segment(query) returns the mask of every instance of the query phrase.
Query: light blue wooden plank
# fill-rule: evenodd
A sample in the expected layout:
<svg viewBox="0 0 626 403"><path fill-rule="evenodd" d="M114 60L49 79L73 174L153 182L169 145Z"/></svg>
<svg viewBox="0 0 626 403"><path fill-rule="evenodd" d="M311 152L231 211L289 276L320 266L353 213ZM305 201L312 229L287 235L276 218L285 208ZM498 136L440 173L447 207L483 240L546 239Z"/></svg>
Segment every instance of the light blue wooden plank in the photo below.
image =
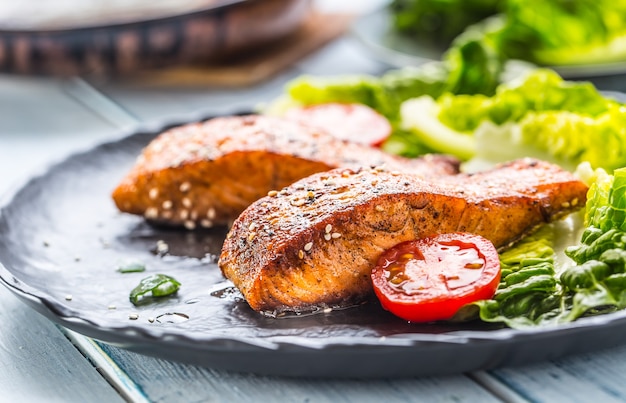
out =
<svg viewBox="0 0 626 403"><path fill-rule="evenodd" d="M463 375L431 378L367 380L338 380L302 379L262 376L213 370L196 366L179 364L151 357L144 356L101 343L102 348L130 378L134 380L151 401L184 402L193 401L232 402L274 401L319 403L384 402L496 402L500 400L494 395Z"/></svg>
<svg viewBox="0 0 626 403"><path fill-rule="evenodd" d="M0 139L11 137L18 137L37 138L45 136L65 135L71 133L87 137L94 133L100 133L104 131L110 131L113 126L68 95L63 92L67 82L63 80L59 80L43 78L33 78L5 75L0 75Z"/></svg>
<svg viewBox="0 0 626 403"><path fill-rule="evenodd" d="M621 346L616 348L608 349L592 353L566 357L562 359L515 368L509 368L493 371L492 374L512 389L529 400L537 402L544 402L565 401L575 403L594 402L626 402L626 384L624 376L626 372L626 346Z"/></svg>
<svg viewBox="0 0 626 403"><path fill-rule="evenodd" d="M0 367L0 401L49 402L123 402L122 398L88 361L52 323L21 302L4 287L0 287ZM0 194L15 185L51 161L56 160L76 148L85 147L114 133L118 129L106 122L63 92L64 82L56 80L0 76Z"/></svg>
<svg viewBox="0 0 626 403"><path fill-rule="evenodd" d="M123 402L122 398L101 376L97 371L65 337L56 326L20 301L2 286L0 292L0 321L2 325L0 332L0 401L11 402Z"/></svg>

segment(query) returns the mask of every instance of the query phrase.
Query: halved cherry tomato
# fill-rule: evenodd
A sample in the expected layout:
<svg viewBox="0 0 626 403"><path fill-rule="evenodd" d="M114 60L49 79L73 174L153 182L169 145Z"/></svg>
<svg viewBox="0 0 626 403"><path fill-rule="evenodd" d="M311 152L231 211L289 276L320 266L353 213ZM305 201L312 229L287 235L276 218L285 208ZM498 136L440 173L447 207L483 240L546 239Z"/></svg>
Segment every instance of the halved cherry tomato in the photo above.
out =
<svg viewBox="0 0 626 403"><path fill-rule="evenodd" d="M387 119L372 108L362 104L327 103L302 107L291 108L286 112L285 117L291 120L295 120L311 126L317 127L326 131L340 139L378 147L390 136L392 129L391 125Z"/></svg>
<svg viewBox="0 0 626 403"><path fill-rule="evenodd" d="M401 243L383 253L371 275L375 292L384 308L399 317L412 322L427 322L450 319L462 306L475 301L493 297L500 281L500 265L498 253L490 241L480 236L466 233L450 233Z"/></svg>

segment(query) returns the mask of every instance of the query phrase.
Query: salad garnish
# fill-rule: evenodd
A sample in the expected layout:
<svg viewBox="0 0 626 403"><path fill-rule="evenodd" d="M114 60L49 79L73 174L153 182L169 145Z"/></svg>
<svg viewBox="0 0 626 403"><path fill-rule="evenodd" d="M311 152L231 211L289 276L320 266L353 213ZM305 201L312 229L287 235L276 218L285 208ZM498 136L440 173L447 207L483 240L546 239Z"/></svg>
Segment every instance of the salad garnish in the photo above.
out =
<svg viewBox="0 0 626 403"><path fill-rule="evenodd" d="M174 294L178 291L181 285L177 280L172 277L162 274L155 274L141 280L139 284L130 293L130 301L135 305L139 305L147 301L151 297L155 298L167 296Z"/></svg>

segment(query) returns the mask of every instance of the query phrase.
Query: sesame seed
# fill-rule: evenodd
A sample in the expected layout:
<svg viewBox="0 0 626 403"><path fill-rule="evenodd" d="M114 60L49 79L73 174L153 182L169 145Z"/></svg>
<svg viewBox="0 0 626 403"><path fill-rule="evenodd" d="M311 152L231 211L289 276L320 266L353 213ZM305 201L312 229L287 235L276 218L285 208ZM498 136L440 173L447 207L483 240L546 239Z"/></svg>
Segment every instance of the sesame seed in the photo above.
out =
<svg viewBox="0 0 626 403"><path fill-rule="evenodd" d="M212 220L214 219L216 215L216 211L215 208L212 207L207 210L207 215L206 213L208 219Z"/></svg>
<svg viewBox="0 0 626 403"><path fill-rule="evenodd" d="M187 219L189 214L188 210L184 210L184 209L179 212L179 216L182 220L186 220Z"/></svg>
<svg viewBox="0 0 626 403"><path fill-rule="evenodd" d="M272 191L269 191L267 195L271 197L274 197L278 195L278 191L274 190L270 190Z"/></svg>
<svg viewBox="0 0 626 403"><path fill-rule="evenodd" d="M299 250L298 253L298 257L301 259L305 258L304 257L304 252L301 250Z"/></svg>
<svg viewBox="0 0 626 403"><path fill-rule="evenodd" d="M210 220L206 219L202 219L200 222L200 225L204 228L211 228L213 226L213 222Z"/></svg>
<svg viewBox="0 0 626 403"><path fill-rule="evenodd" d="M188 182L184 182L179 186L179 190L184 193L185 192L189 191L191 187L191 184Z"/></svg>
<svg viewBox="0 0 626 403"><path fill-rule="evenodd" d="M385 211L384 207L383 207L379 205L377 205L376 207L375 205L375 210L379 212L381 212Z"/></svg>
<svg viewBox="0 0 626 403"><path fill-rule="evenodd" d="M325 228L325 233L330 233L332 230L332 226L331 224L327 224Z"/></svg>
<svg viewBox="0 0 626 403"><path fill-rule="evenodd" d="M111 310L115 310L116 308L116 306L111 304L111 305L108 306L108 309Z"/></svg>
<svg viewBox="0 0 626 403"><path fill-rule="evenodd" d="M391 174L393 176L399 176L401 173L398 171L392 171Z"/></svg>
<svg viewBox="0 0 626 403"><path fill-rule="evenodd" d="M561 202L561 207L565 208L569 208L570 207L570 203L568 202L563 202L562 204Z"/></svg>
<svg viewBox="0 0 626 403"><path fill-rule="evenodd" d="M249 225L249 230L251 231L253 231L257 228L257 224L254 222Z"/></svg>
<svg viewBox="0 0 626 403"><path fill-rule="evenodd" d="M341 174L342 177L346 178L350 176L350 171L343 171Z"/></svg>
<svg viewBox="0 0 626 403"><path fill-rule="evenodd" d="M253 240L256 236L256 233L255 232L251 232L251 234L250 232L247 238L249 242Z"/></svg>
<svg viewBox="0 0 626 403"><path fill-rule="evenodd" d="M266 202L262 202L261 205L263 207L267 207L268 205L268 203Z"/></svg>
<svg viewBox="0 0 626 403"><path fill-rule="evenodd" d="M151 188L148 194L150 199L154 199L153 200L157 198L159 193L159 189L157 188Z"/></svg>
<svg viewBox="0 0 626 403"><path fill-rule="evenodd" d="M153 323L155 320L155 318L151 317L149 319L148 317L148 322Z"/></svg>
<svg viewBox="0 0 626 403"><path fill-rule="evenodd" d="M191 221L192 220L197 220L198 216L198 214L196 210L192 210L190 214Z"/></svg>
<svg viewBox="0 0 626 403"><path fill-rule="evenodd" d="M196 225L194 221L190 220L188 220L184 222L184 227L189 230L191 230L195 229Z"/></svg>
<svg viewBox="0 0 626 403"><path fill-rule="evenodd" d="M184 207L189 208L191 207L192 203L190 199L186 197L182 199L182 203Z"/></svg>
<svg viewBox="0 0 626 403"><path fill-rule="evenodd" d="M65 296L65 298L67 301L71 301L73 297L71 296L73 295L69 294Z"/></svg>
<svg viewBox="0 0 626 403"><path fill-rule="evenodd" d="M288 194L287 190L284 188L279 192L280 195L284 195Z"/></svg>
<svg viewBox="0 0 626 403"><path fill-rule="evenodd" d="M335 232L331 234L331 237L334 239L340 238L342 236L341 233L340 233Z"/></svg>
<svg viewBox="0 0 626 403"><path fill-rule="evenodd" d="M302 199L295 199L290 202L290 203L292 206L299 207L304 205L305 203L306 205L306 201Z"/></svg>
<svg viewBox="0 0 626 403"><path fill-rule="evenodd" d="M137 320L139 317L140 316L136 313L133 313L129 314L129 319L132 320Z"/></svg>
<svg viewBox="0 0 626 403"><path fill-rule="evenodd" d="M313 246L313 242L308 242L308 243L304 245L304 251L308 252L309 251L311 250Z"/></svg>
<svg viewBox="0 0 626 403"><path fill-rule="evenodd" d="M314 199L315 197L315 193L312 191L308 191L307 194L307 198L310 199Z"/></svg>
<svg viewBox="0 0 626 403"><path fill-rule="evenodd" d="M333 309L330 307L328 307L324 309L323 312L324 313L328 313L332 312Z"/></svg>
<svg viewBox="0 0 626 403"><path fill-rule="evenodd" d="M157 253L161 254L165 254L166 253L169 251L169 247L167 243L162 240L158 240L156 244L156 249Z"/></svg>
<svg viewBox="0 0 626 403"><path fill-rule="evenodd" d="M375 179L371 181L371 185L373 186L376 186L377 185L379 181L376 179Z"/></svg>
<svg viewBox="0 0 626 403"><path fill-rule="evenodd" d="M168 210L172 208L173 204L171 200L167 200L162 203L162 208L166 210Z"/></svg>
<svg viewBox="0 0 626 403"><path fill-rule="evenodd" d="M148 208L147 208L144 214L145 217L149 219L153 219L158 217L158 209L155 207L150 207Z"/></svg>
<svg viewBox="0 0 626 403"><path fill-rule="evenodd" d="M571 201L571 205L574 206L578 205L579 200L577 199L579 198L575 198Z"/></svg>
<svg viewBox="0 0 626 403"><path fill-rule="evenodd" d="M325 235L324 233L324 238L326 241L330 241L331 239L331 235L330 233L326 233Z"/></svg>

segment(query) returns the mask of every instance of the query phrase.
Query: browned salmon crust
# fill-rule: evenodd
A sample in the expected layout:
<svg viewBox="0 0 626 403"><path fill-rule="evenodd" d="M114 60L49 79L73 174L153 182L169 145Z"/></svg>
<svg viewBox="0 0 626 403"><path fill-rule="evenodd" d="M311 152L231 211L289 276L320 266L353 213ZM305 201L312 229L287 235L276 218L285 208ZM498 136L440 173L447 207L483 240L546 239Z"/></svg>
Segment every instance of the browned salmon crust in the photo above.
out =
<svg viewBox="0 0 626 403"><path fill-rule="evenodd" d="M525 159L506 164L486 172L440 178L436 183L408 175L368 168L356 172L341 169L314 175L293 184L272 197L264 197L245 210L235 222L223 246L219 264L224 275L238 287L252 308L259 311L276 312L348 305L360 302L372 294L370 271L383 251L403 241L412 240L436 234L460 231L479 234L492 241L497 248L505 247L541 224L553 220L585 205L587 186L569 173L554 165L534 160Z"/></svg>
<svg viewBox="0 0 626 403"><path fill-rule="evenodd" d="M459 173L459 161L451 157L434 155L416 159L408 159L392 156L372 147L341 141L320 130L278 118L264 116L250 115L211 119L205 122L178 127L161 134L145 148L134 166L112 193L113 200L121 211L141 215L152 221L173 225L183 225L189 229L229 224L249 205L273 189L280 189L306 176L339 167L352 167L385 165L388 169L407 171L425 178Z"/></svg>

